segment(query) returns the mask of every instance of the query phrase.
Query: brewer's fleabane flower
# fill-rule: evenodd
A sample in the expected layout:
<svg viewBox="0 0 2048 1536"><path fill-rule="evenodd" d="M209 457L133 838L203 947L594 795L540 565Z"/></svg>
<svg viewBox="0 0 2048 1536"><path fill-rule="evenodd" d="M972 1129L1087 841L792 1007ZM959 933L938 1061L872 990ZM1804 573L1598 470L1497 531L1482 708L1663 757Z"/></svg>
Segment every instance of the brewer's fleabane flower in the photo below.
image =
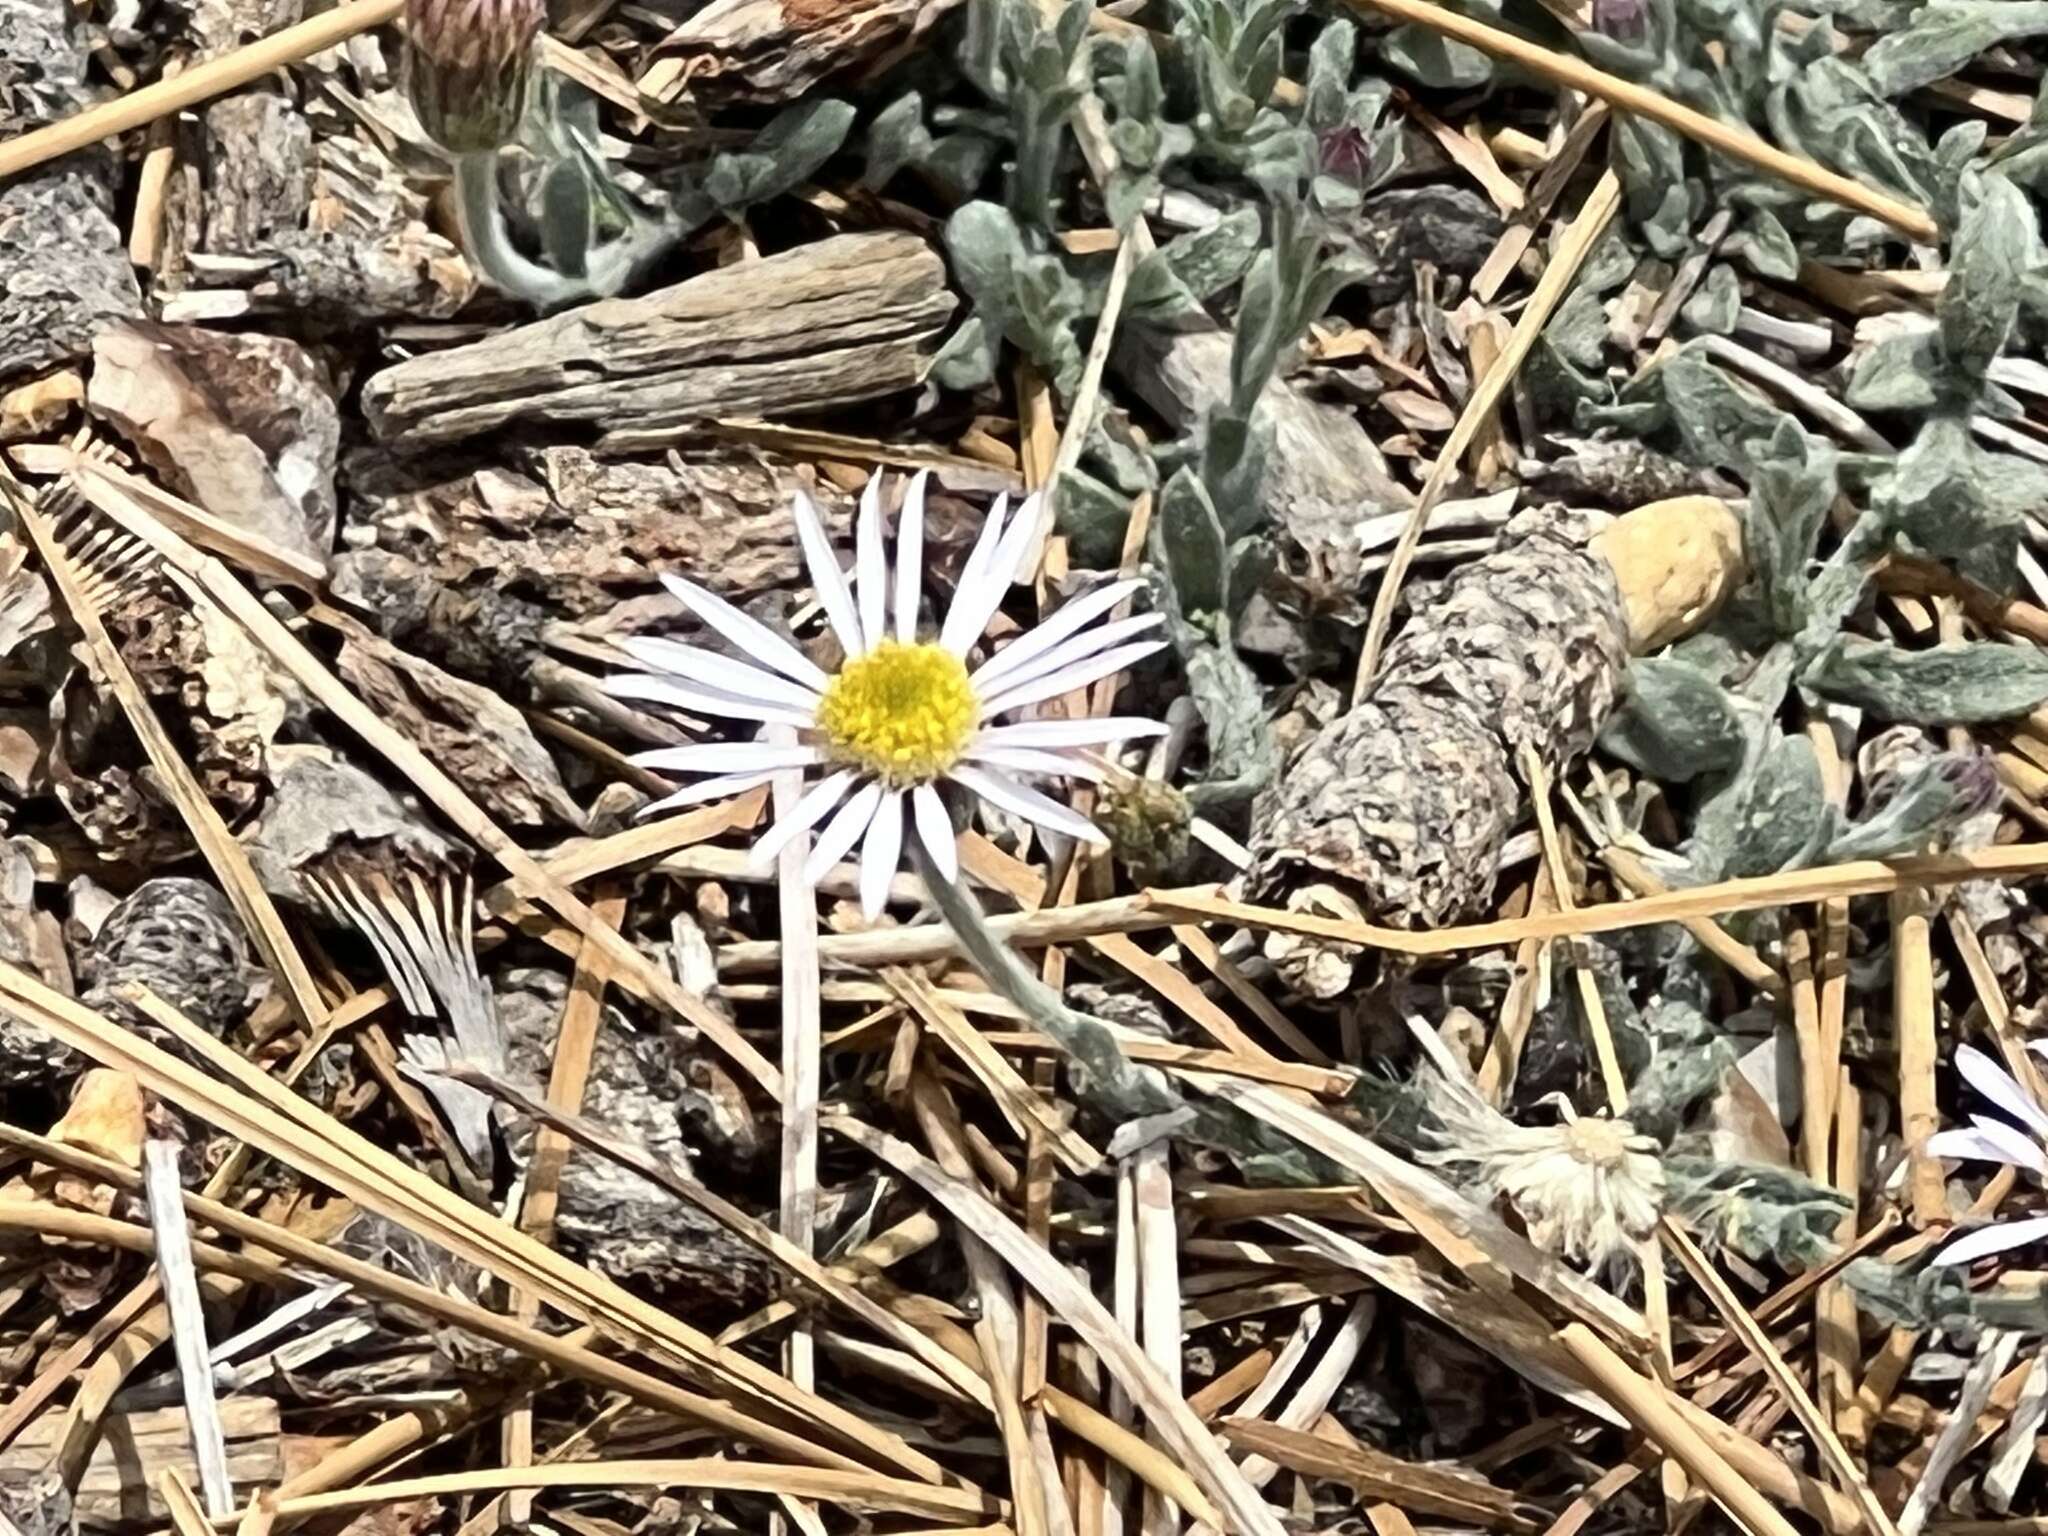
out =
<svg viewBox="0 0 2048 1536"><path fill-rule="evenodd" d="M879 475L868 483L856 520L854 577L849 586L813 502L799 490L792 512L809 575L845 659L830 675L780 635L699 585L671 575L661 579L690 612L745 659L666 639L627 639L622 647L649 671L609 679L614 695L671 704L694 713L782 728L759 741L703 743L640 754L637 763L701 778L647 809L651 813L740 793L793 770L818 776L754 848L756 867L766 867L793 838L820 827L803 874L812 884L858 844L863 908L878 914L909 837L916 837L946 879L957 877L955 833L938 788L944 781L1043 828L1096 845L1105 840L1093 823L1024 781L1036 777L1103 778L1088 750L1165 731L1163 724L1137 717L1006 721L1002 718L1107 677L1158 651L1159 614L1111 619L1112 610L1143 587L1140 579L1114 581L1069 601L1049 618L974 664L972 654L1035 543L1039 498L1029 497L1006 519L1007 498L997 503L975 541L936 635L921 632L926 475L919 474L905 494L892 570L884 548Z"/></svg>

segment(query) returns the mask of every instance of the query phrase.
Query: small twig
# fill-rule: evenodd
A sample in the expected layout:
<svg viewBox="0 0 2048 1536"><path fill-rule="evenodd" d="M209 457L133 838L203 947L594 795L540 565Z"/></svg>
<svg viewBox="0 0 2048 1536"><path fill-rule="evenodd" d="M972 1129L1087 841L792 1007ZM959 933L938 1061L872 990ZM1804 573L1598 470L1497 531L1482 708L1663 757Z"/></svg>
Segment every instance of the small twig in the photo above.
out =
<svg viewBox="0 0 2048 1536"><path fill-rule="evenodd" d="M1433 507L1439 502L1474 439L1489 419L1620 204L1620 182L1612 169L1603 175L1567 229L1518 319L1508 342L1484 377L1479 380L1440 450L1393 551L1374 600L1352 694L1353 705L1362 700L1378 665L1402 586Z"/></svg>
<svg viewBox="0 0 2048 1536"><path fill-rule="evenodd" d="M182 1196L178 1143L153 1137L144 1145L143 1174L159 1279L171 1318L172 1340L181 1383L194 1456L208 1516L217 1521L231 1514L235 1506L233 1486L227 1464L225 1440L208 1359L205 1322Z"/></svg>

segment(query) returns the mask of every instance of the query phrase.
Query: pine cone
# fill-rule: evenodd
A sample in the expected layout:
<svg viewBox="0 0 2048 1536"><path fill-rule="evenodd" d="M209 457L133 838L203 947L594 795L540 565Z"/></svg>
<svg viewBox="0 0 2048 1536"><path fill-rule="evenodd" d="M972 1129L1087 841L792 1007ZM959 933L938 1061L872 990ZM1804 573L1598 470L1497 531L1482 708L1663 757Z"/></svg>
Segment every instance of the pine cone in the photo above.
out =
<svg viewBox="0 0 2048 1536"><path fill-rule="evenodd" d="M1253 809L1251 837L1253 889L1268 900L1335 877L1356 892L1368 916L1403 927L1436 925L1474 912L1492 891L1499 848L1522 806L1515 770L1525 744L1553 771L1588 748L1614 702L1628 651L1628 626L1613 572L1586 544L1592 530L1585 519L1548 507L1515 518L1495 552L1459 568L1393 643L1365 701L1311 735Z"/></svg>
<svg viewBox="0 0 2048 1536"><path fill-rule="evenodd" d="M255 975L240 918L221 892L201 880L166 876L145 882L110 911L82 958L83 1002L115 1017L133 1016L118 990L130 981L141 983L215 1036L223 1036L247 1009Z"/></svg>

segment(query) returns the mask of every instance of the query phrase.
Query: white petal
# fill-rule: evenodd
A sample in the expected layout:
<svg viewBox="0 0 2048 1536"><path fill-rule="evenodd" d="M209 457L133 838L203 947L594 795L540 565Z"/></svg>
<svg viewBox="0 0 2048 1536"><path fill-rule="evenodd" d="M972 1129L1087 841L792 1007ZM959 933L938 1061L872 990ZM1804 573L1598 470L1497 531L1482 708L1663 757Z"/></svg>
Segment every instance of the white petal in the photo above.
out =
<svg viewBox="0 0 2048 1536"><path fill-rule="evenodd" d="M1164 723L1139 717L1111 716L1066 720L1036 720L989 727L976 732L975 745L1037 747L1044 748L1098 746L1133 738L1165 735L1169 729Z"/></svg>
<svg viewBox="0 0 2048 1536"><path fill-rule="evenodd" d="M819 599L847 657L854 658L864 655L866 649L852 598L816 506L804 491L797 489L793 501L793 514L806 564Z"/></svg>
<svg viewBox="0 0 2048 1536"><path fill-rule="evenodd" d="M1964 1045L1956 1052L1956 1067L1967 1083L2003 1110L2024 1122L2037 1136L2048 1137L2048 1116L2016 1079L1986 1053L1973 1045Z"/></svg>
<svg viewBox="0 0 2048 1536"><path fill-rule="evenodd" d="M1032 551L1043 502L1041 493L1033 492L1025 498L995 557L995 570L1000 580L999 594L1024 577L1024 560Z"/></svg>
<svg viewBox="0 0 2048 1536"><path fill-rule="evenodd" d="M1147 613L1088 628L1037 656L1029 658L985 687L977 686L977 692L986 698L1019 687L1071 665L1108 648L1159 628L1164 622L1164 614Z"/></svg>
<svg viewBox="0 0 2048 1536"><path fill-rule="evenodd" d="M1930 1262L1936 1266L1950 1266L1964 1263L2048 1237L2048 1215L1994 1224L1969 1233L1940 1251Z"/></svg>
<svg viewBox="0 0 2048 1536"><path fill-rule="evenodd" d="M920 784L912 792L915 832L940 874L949 881L958 877L958 852L955 832L940 795L932 784Z"/></svg>
<svg viewBox="0 0 2048 1536"><path fill-rule="evenodd" d="M962 655L982 635L1005 596L1033 542L1041 499L1035 493L1023 501L990 559L987 569L979 575L971 592L963 583L947 622L947 635L956 635L960 646L956 653Z"/></svg>
<svg viewBox="0 0 2048 1536"><path fill-rule="evenodd" d="M1038 748L989 746L976 742L965 754L966 760L1024 773L1080 778L1092 782L1101 782L1105 776L1101 769L1079 757Z"/></svg>
<svg viewBox="0 0 2048 1536"><path fill-rule="evenodd" d="M881 475L879 471L871 475L861 495L856 528L856 564L855 593L862 633L867 647L871 649L883 639L886 591L886 563L883 545L881 517Z"/></svg>
<svg viewBox="0 0 2048 1536"><path fill-rule="evenodd" d="M878 918L886 904L891 882L900 864L904 826L904 793L899 790L885 791L868 828L861 852L860 891L863 914L871 922Z"/></svg>
<svg viewBox="0 0 2048 1536"><path fill-rule="evenodd" d="M762 770L717 777L702 780L641 809L638 815L643 818L662 812L739 794L765 783L773 776L774 770Z"/></svg>
<svg viewBox="0 0 2048 1536"><path fill-rule="evenodd" d="M635 673L604 678L603 689L610 696L669 704L693 712L717 717L785 724L807 729L815 725L814 712L727 694L715 689Z"/></svg>
<svg viewBox="0 0 2048 1536"><path fill-rule="evenodd" d="M850 770L841 770L830 775L807 790L791 808L780 817L752 849L748 862L755 871L765 871L772 865L786 846L825 817L840 801L854 782L855 774Z"/></svg>
<svg viewBox="0 0 2048 1536"><path fill-rule="evenodd" d="M662 583L694 615L745 654L789 678L821 691L829 685L829 677L792 643L723 598L679 576L662 575Z"/></svg>
<svg viewBox="0 0 2048 1536"><path fill-rule="evenodd" d="M1957 1128L1937 1132L1927 1138L1924 1149L1928 1157L2003 1163L2008 1161L2000 1147L1975 1128Z"/></svg>
<svg viewBox="0 0 2048 1536"><path fill-rule="evenodd" d="M906 492L899 516L897 536L897 574L895 592L895 636L899 642L914 642L921 601L925 508L930 470L920 470L913 478Z"/></svg>
<svg viewBox="0 0 2048 1536"><path fill-rule="evenodd" d="M1043 654L1088 623L1106 613L1119 602L1146 585L1141 578L1114 583L1070 601L1049 618L1014 641L981 665L971 676L978 688L1009 674L1021 664Z"/></svg>
<svg viewBox="0 0 2048 1536"><path fill-rule="evenodd" d="M634 755L630 760L641 766L666 771L704 773L727 773L808 767L822 761L823 751L816 746L784 745L756 742L712 742L652 750Z"/></svg>
<svg viewBox="0 0 2048 1536"><path fill-rule="evenodd" d="M954 595L942 625L940 643L956 656L964 657L981 633L986 621L985 613L980 624L970 623L980 601L980 594L1000 543L1008 497L1000 497L990 512L962 569Z"/></svg>
<svg viewBox="0 0 2048 1536"><path fill-rule="evenodd" d="M1116 673L1154 654L1165 646L1165 639L1153 639L1120 646L1014 688L982 703L981 714L984 719L1070 692Z"/></svg>
<svg viewBox="0 0 2048 1536"><path fill-rule="evenodd" d="M782 703L798 709L815 708L819 695L807 686L739 660L675 641L644 636L621 640L621 649L652 671L671 675L708 686L735 697Z"/></svg>
<svg viewBox="0 0 2048 1536"><path fill-rule="evenodd" d="M1997 1160L2048 1176L2048 1156L2040 1145L2012 1126L1982 1117L1973 1117L1974 1129L1997 1153Z"/></svg>
<svg viewBox="0 0 2048 1536"><path fill-rule="evenodd" d="M1103 833L1085 818L1034 789L1017 782L998 770L963 763L955 766L950 776L969 790L1000 808L1067 836L1095 845L1107 844Z"/></svg>
<svg viewBox="0 0 2048 1536"><path fill-rule="evenodd" d="M879 781L870 781L861 787L835 814L814 846L800 876L804 884L814 886L853 846L866 830L875 813L883 791Z"/></svg>

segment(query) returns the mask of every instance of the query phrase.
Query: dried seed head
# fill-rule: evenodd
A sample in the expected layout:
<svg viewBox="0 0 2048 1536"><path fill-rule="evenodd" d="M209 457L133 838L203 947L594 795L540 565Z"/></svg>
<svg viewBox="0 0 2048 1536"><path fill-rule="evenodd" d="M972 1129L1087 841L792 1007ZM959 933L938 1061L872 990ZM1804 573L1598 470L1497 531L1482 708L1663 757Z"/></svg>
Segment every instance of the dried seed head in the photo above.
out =
<svg viewBox="0 0 2048 1536"><path fill-rule="evenodd" d="M1423 1161L1450 1168L1494 1197L1504 1199L1522 1215L1532 1240L1546 1249L1599 1266L1627 1257L1633 1245L1651 1232L1664 1206L1665 1177L1657 1143L1625 1121L1582 1119L1547 1127L1522 1127L1492 1108L1468 1085L1439 1077L1427 1105L1438 1124L1436 1149L1422 1154Z"/></svg>
<svg viewBox="0 0 2048 1536"><path fill-rule="evenodd" d="M547 19L546 0L407 0L406 76L409 98L424 130L453 155L487 152L502 147L516 136L526 109L534 45Z"/></svg>

